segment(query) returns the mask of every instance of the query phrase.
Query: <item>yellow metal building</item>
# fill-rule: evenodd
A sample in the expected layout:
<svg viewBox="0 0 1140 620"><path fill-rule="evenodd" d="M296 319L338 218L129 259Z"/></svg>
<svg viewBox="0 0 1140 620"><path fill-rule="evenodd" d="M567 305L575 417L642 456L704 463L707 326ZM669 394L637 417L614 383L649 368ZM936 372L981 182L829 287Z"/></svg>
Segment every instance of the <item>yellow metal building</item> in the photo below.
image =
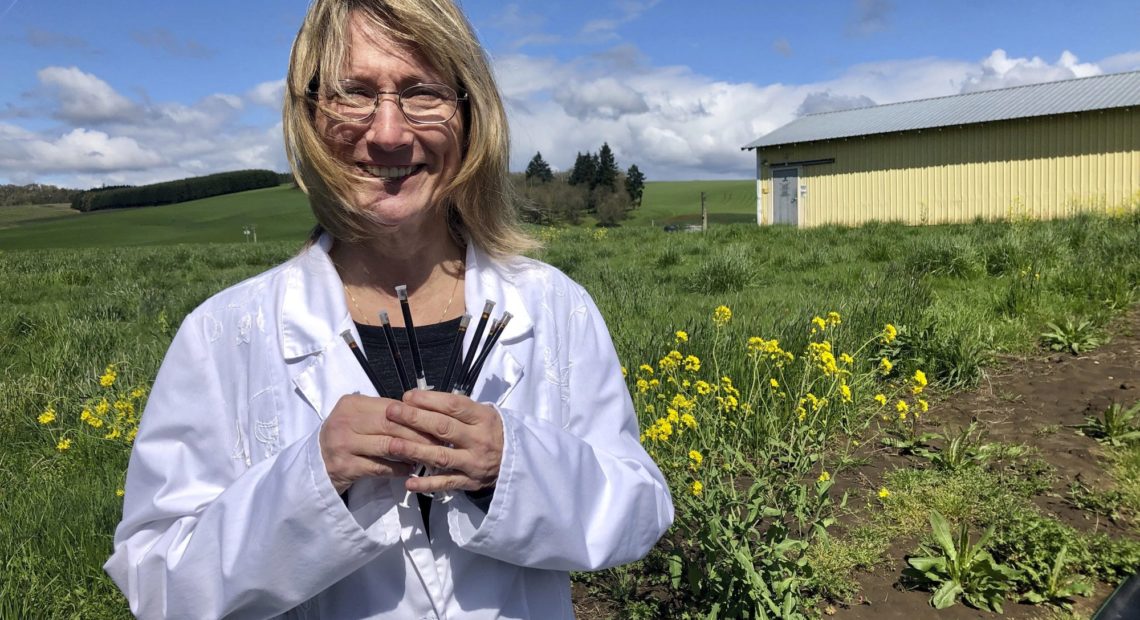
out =
<svg viewBox="0 0 1140 620"><path fill-rule="evenodd" d="M1140 208L1140 72L1129 72L803 116L742 148L757 150L757 217L759 224L790 224L804 227L825 224L855 225L874 220L923 224L1021 217L1055 218L1084 210L1108 210Z"/></svg>

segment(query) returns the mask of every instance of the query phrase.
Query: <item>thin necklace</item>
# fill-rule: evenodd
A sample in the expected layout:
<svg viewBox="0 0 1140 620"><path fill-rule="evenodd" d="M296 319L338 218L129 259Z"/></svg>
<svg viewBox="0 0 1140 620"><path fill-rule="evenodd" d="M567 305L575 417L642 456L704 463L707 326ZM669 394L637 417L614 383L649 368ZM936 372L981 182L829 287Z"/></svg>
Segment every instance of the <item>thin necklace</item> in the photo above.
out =
<svg viewBox="0 0 1140 620"><path fill-rule="evenodd" d="M342 286L352 304L367 325L374 325L367 319L368 315L362 310L355 297L346 284L342 280ZM446 317L454 298L458 288L458 284L462 278L457 276L454 283L449 299L442 312L440 318L437 322L442 323ZM371 279L371 274L366 265L361 264L366 274ZM461 273L465 270L461 267L460 271Z"/></svg>

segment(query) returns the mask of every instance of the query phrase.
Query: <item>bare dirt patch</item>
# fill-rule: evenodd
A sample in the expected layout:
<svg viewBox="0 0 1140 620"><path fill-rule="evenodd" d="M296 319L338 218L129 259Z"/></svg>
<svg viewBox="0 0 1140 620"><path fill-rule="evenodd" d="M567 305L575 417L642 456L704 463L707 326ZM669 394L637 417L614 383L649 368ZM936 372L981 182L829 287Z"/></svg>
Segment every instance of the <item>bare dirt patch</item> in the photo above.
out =
<svg viewBox="0 0 1140 620"><path fill-rule="evenodd" d="M1079 510L1065 499L1071 483L1076 481L1093 489L1105 490L1111 484L1098 442L1075 433L1073 427L1084 423L1087 416L1099 416L1113 403L1129 405L1140 400L1140 308L1119 320L1109 329L1113 339L1101 348L1084 355L1051 354L1027 358L1007 358L989 372L979 389L952 395L932 405L929 417L938 426L963 427L976 419L990 441L1026 445L1038 449L1040 457L1056 469L1051 491L1036 497L1035 502L1044 512L1081 531L1102 531L1114 536L1134 536L1127 526ZM994 617L992 613L971 609L960 604L939 612L928 606L928 592L904 591L898 584L905 554L911 551L915 541L899 541L891 551L892 563L861 577L861 604L836 608L834 617L846 620L882 620L934 617L948 619ZM871 490L884 472L911 464L899 457L880 452L857 471L857 477ZM1050 618L1048 610L1034 606L1006 603L1004 618ZM1100 583L1094 597L1078 600L1077 614L1090 615L1112 591Z"/></svg>

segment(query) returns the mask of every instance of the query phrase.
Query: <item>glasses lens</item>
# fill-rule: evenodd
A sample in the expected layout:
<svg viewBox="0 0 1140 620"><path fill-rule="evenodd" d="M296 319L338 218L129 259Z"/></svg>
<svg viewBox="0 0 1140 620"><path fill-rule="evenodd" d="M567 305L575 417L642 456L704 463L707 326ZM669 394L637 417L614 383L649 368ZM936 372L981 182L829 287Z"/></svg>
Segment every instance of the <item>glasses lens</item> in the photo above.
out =
<svg viewBox="0 0 1140 620"><path fill-rule="evenodd" d="M321 106L325 113L337 120L352 122L362 121L367 119L374 113L376 97L375 93L363 85L353 82L345 81L339 83L336 89L323 98Z"/></svg>
<svg viewBox="0 0 1140 620"><path fill-rule="evenodd" d="M457 105L457 97L454 90L444 85L434 84L423 84L410 87L400 94L400 100L403 112L409 120L417 123L434 124L445 123L454 116Z"/></svg>

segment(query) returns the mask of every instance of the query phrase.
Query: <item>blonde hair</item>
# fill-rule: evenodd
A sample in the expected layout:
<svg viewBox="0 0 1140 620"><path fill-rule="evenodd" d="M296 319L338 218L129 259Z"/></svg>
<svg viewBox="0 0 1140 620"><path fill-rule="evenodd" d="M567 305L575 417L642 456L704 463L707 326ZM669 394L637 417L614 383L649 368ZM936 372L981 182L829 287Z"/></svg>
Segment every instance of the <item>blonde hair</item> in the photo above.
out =
<svg viewBox="0 0 1140 620"><path fill-rule="evenodd" d="M283 118L285 149L296 181L307 195L318 224L314 237L326 229L336 240L355 241L369 236L369 217L351 199L360 181L354 169L334 155L315 125L316 107L311 92L318 82L335 83L347 58L348 26L351 15L356 14L394 41L420 53L429 64L470 96L466 105L460 103L465 133L461 166L453 179L445 185L434 208L445 210L450 229L460 243L472 242L494 257L509 256L537 246L522 230L509 179L509 132L505 109L487 58L468 21L452 0L314 0L293 44L287 76Z"/></svg>

